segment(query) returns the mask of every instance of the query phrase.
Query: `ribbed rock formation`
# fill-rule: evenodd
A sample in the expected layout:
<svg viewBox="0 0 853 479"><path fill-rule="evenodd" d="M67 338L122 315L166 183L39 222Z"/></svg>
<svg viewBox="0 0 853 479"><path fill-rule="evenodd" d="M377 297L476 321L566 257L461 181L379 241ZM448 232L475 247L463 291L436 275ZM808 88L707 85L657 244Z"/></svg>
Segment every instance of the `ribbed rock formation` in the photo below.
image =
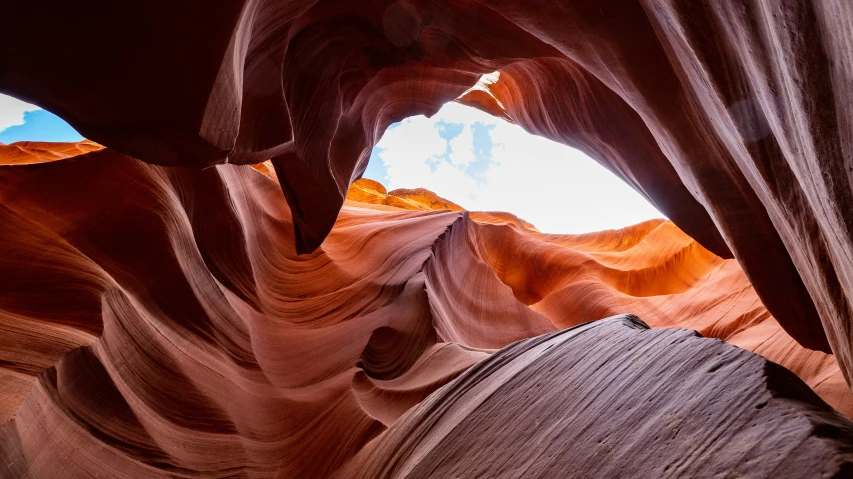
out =
<svg viewBox="0 0 853 479"><path fill-rule="evenodd" d="M409 115L432 112L469 89L481 74L499 71L501 80L476 92L467 101L511 119L529 130L581 148L638 189L683 230L715 254L738 259L770 311L802 346L835 353L850 384L853 370L853 189L849 180L853 146L853 4L844 0L718 1L636 0L519 1L514 0L448 1L241 0L211 7L210 1L76 2L2 2L0 17L9 20L0 33L0 90L54 111L94 141L153 164L199 166L225 162L254 164L271 158L293 211L297 250L312 252L332 229L350 183L364 170L371 148L388 125Z"/></svg>
<svg viewBox="0 0 853 479"><path fill-rule="evenodd" d="M11 145L0 144L0 165L23 165L52 162L72 157L89 152L101 150L103 146L86 140L76 143L22 142L17 142Z"/></svg>
<svg viewBox="0 0 853 479"><path fill-rule="evenodd" d="M618 316L516 343L498 352L428 398L357 455L338 477L409 478L478 477L501 478L534 477L540 478L719 477L780 478L847 477L853 476L853 458L850 453L853 424L823 409L820 400L785 369L742 350L680 330L651 330L635 316ZM708 394L713 390L727 391L721 395ZM796 421L801 427L789 428Z"/></svg>
<svg viewBox="0 0 853 479"><path fill-rule="evenodd" d="M525 471L565 477L567 463L518 440L523 429L543 440L566 433L600 452L586 464L624 464L621 474L649 470L684 477L691 472L802 477L846 477L853 424L821 401L805 384L844 415L853 416L853 400L833 356L803 348L787 335L764 307L736 262L715 256L666 220L649 221L623 230L580 235L548 235L529 229L514 215L425 209L444 200L430 193L407 197L409 210L374 202L347 201L322 247L309 255L296 254L293 215L268 164L197 169L153 166L105 148L50 163L22 160L20 144L0 148L0 273L0 477L44 477L372 477L378 469L391 476L411 466L412 476L447 477L448 471L512 476ZM753 351L792 370L799 378L752 354L682 330L624 331L610 321L573 340L579 330L553 335L558 330L626 311L639 313L650 326L690 328ZM510 445L520 463L477 464L461 459L475 453L466 444L475 439L491 449L478 450L488 462ZM91 147L84 145L26 144L38 159ZM438 450L421 418L455 428ZM482 387L503 391L490 395L501 412L492 416L478 398ZM631 444L642 444L646 454L619 463ZM480 378L481 371L495 371L495 378L518 372L515 380ZM590 452L563 448L563 453L585 456ZM600 430L575 428L592 420ZM691 443L671 439L682 430Z"/></svg>
<svg viewBox="0 0 853 479"><path fill-rule="evenodd" d="M404 209L417 210L433 210L464 211L462 207L450 201L440 197L428 190L422 188L414 189L399 189L389 192L378 182L368 179L359 179L351 184L347 195L347 199L360 202L375 204L383 204Z"/></svg>
<svg viewBox="0 0 853 479"><path fill-rule="evenodd" d="M437 210L464 211L464 208L423 188L411 189L399 189L388 192L378 181L362 178L353 182L348 191L347 200L378 205L386 205L409 210ZM471 212L472 218L481 223L493 223L498 224L513 223L532 231L539 231L535 226L510 213L504 212Z"/></svg>

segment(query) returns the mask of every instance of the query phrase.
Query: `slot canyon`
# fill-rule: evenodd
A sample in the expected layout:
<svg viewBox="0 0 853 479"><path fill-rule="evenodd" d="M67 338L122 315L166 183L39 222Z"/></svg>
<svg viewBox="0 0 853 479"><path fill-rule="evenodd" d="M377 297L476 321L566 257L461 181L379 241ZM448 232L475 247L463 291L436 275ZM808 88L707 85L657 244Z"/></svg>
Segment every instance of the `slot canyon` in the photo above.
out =
<svg viewBox="0 0 853 479"><path fill-rule="evenodd" d="M853 478L853 3L846 0L184 0L45 2L0 2L0 92L54 112L87 139L77 142L0 142L0 478L736 478ZM389 189L363 176L372 150L390 125L415 115L434 115L448 101L466 105L588 154L668 217L590 234L552 234L510 212L472 211L427 189ZM562 204L563 215L589 205Z"/></svg>

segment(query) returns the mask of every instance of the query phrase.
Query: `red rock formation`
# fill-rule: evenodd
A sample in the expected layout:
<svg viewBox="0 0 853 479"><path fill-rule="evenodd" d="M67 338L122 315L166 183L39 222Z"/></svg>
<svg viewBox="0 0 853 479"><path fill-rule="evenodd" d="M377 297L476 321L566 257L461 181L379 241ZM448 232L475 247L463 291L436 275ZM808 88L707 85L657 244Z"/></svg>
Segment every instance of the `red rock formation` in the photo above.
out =
<svg viewBox="0 0 853 479"><path fill-rule="evenodd" d="M525 476L541 478L706 477L723 474L773 478L850 477L853 467L847 454L852 425L833 413L814 409L821 402L809 389L792 387L797 381L789 371L745 351L703 338L684 330L651 330L635 316L615 317L515 343L485 360L418 406L365 448L336 477L411 478L469 477L514 478ZM776 426L793 418L823 432L812 436L809 427L791 431ZM683 399L707 397L709 390L727 390L716 403ZM661 361L672 365L663 372L656 367ZM619 372L608 376L601 372Z"/></svg>
<svg viewBox="0 0 853 479"><path fill-rule="evenodd" d="M500 70L502 81L488 91L504 105L496 110L486 94L474 93L467 102L490 107L528 129L585 150L638 189L683 230L720 257L736 256L779 323L805 347L835 352L848 380L853 376L853 266L851 191L848 165L853 159L850 97L853 6L845 1L785 0L780 2L639 0L524 1L315 1L244 0L211 7L208 1L48 2L3 2L0 17L10 19L0 33L0 90L53 110L89 138L153 164L199 166L225 162L255 163L272 158L293 211L298 251L309 252L319 246L334 224L349 185L364 170L369 152L387 125L412 114L433 112L471 87L479 74ZM38 35L33 35L32 19L38 19Z"/></svg>
<svg viewBox="0 0 853 479"><path fill-rule="evenodd" d="M46 165L7 167L0 171L3 251L0 304L2 374L0 461L3 477L54 477L60 470L73 477L148 477L165 475L327 477L396 416L488 353L437 341L432 329L421 268L434 241L460 215L446 212L374 211L347 207L321 250L308 256L295 254L290 212L275 182L250 168L233 166L204 170L155 167L106 149Z"/></svg>
<svg viewBox="0 0 853 479"><path fill-rule="evenodd" d="M348 191L347 200L363 203L392 206L398 208L413 210L435 210L442 209L452 211L464 211L464 208L423 188L412 189L399 189L387 192L384 186L374 180L362 178L352 183ZM472 212L471 217L478 222L500 224L513 223L532 231L539 231L535 226L510 213L504 212Z"/></svg>
<svg viewBox="0 0 853 479"><path fill-rule="evenodd" d="M614 315L633 311L653 327L675 327L695 329L705 336L718 338L755 352L794 371L825 400L848 415L853 415L853 399L833 356L803 348L784 331L763 305L736 261L719 258L679 230L671 221L652 220L621 230L579 235L550 235L491 225L472 224L468 240L472 252L484 262L502 282L511 288L516 298L533 310L545 314L559 329Z"/></svg>
<svg viewBox="0 0 853 479"><path fill-rule="evenodd" d="M411 189L399 189L387 192L383 185L373 180L367 179L359 179L350 186L347 195L347 199L364 203L381 204L409 210L435 210L464 211L462 207L450 201L440 197L432 192L423 188Z"/></svg>
<svg viewBox="0 0 853 479"><path fill-rule="evenodd" d="M11 145L0 144L0 165L19 165L43 163L65 159L89 152L100 150L104 147L87 140L76 143L69 143L23 142L17 142Z"/></svg>
<svg viewBox="0 0 853 479"><path fill-rule="evenodd" d="M491 354L515 341L622 312L638 311L652 327L688 327L752 350L790 369L840 412L853 416L853 402L833 357L798 345L767 312L735 261L717 257L667 221L652 221L621 230L582 235L547 235L528 229L512 215L407 209L348 200L322 247L310 255L297 255L292 214L267 166L225 165L203 170L152 166L105 148L47 164L0 167L0 244L6 252L0 265L0 476L56 477L58 470L72 477L157 477L176 476L325 477L335 473L356 477L414 451L423 464L465 465L456 446L435 451L428 439L397 448L398 437L422 438L411 422L417 417L454 421L428 408L466 407L479 386L467 385L478 370L498 368L521 349L536 355L548 335ZM597 339L563 343L533 367L501 369L632 402L653 393L651 409L671 411L684 421L698 422L689 437L712 439L714 452L742 440L743 429L771 439L744 456L722 452L713 460L668 446L657 416L631 414L636 428L621 429L621 422L602 421L608 435L620 426L613 452L631 441L663 454L644 466L657 470L677 459L709 471L739 470L768 478L782 457L800 464L791 473L810 475L819 470L842 478L852 423L834 413L794 377L745 352L675 331L641 335L608 361L609 350L623 335L606 327ZM526 420L547 402L560 411L549 419L547 431L569 431L566 414L577 410L558 388L543 387L536 407L508 393L505 412ZM497 423L465 420L458 418L461 442L479 436ZM589 362L570 368L572 344ZM34 150L73 151L72 145L30 145ZM708 380L715 363L726 369L721 383ZM597 418L609 400L601 399L587 410ZM429 396L477 363L463 379ZM665 349L662 342L685 339L684 345ZM522 422L511 433L535 429ZM552 463L546 461L529 466L533 472ZM766 404L766 410L753 414L755 404ZM581 434L577 444L597 438ZM500 389L502 381L482 383ZM655 359L671 353L672 362Z"/></svg>

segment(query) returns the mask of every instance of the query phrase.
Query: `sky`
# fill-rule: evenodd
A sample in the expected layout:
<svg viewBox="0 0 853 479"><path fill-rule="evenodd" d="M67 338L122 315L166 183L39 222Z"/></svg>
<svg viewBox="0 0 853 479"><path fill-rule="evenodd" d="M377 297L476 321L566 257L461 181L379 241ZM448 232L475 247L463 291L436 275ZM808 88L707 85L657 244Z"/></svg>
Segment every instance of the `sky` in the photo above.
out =
<svg viewBox="0 0 853 479"><path fill-rule="evenodd" d="M34 105L29 104L12 97L0 94L0 143L8 144L19 141L40 141L73 142L79 141L84 138L62 119L53 114Z"/></svg>
<svg viewBox="0 0 853 479"><path fill-rule="evenodd" d="M548 233L581 233L625 227L648 219L664 217L633 189L581 152L561 144L529 134L519 127L470 107L450 102L431 118L416 116L390 126L374 149L364 176L381 182L390 190L401 188L425 188L470 210L483 211L509 211ZM8 96L0 95L0 142L7 144L18 141L78 141L83 138L63 120L47 111Z"/></svg>
<svg viewBox="0 0 853 479"><path fill-rule="evenodd" d="M415 116L389 127L373 151L365 176L383 183L388 190L423 187L470 210L487 211L509 211L548 233L583 233L623 227L664 216L627 184L580 151L544 138L529 134L520 127L470 107L451 102L447 104L433 117Z"/></svg>

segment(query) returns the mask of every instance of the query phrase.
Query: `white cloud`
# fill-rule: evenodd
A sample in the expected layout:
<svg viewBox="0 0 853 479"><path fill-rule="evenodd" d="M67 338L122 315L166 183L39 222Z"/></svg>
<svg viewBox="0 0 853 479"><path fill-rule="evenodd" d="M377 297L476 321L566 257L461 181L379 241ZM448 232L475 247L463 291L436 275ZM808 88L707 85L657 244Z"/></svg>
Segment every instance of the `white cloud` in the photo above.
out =
<svg viewBox="0 0 853 479"><path fill-rule="evenodd" d="M0 94L0 132L12 126L20 125L24 123L24 112L40 110L41 108L37 106L29 104L10 96Z"/></svg>
<svg viewBox="0 0 853 479"><path fill-rule="evenodd" d="M424 187L471 210L511 212L549 233L580 233L623 227L663 215L628 185L581 152L561 144L529 134L519 127L470 107L455 103L449 103L430 119L420 116L408 118L399 126L389 129L377 145L379 158L387 169L388 189ZM475 128L487 128L492 143L490 159L476 152L485 145L475 141ZM448 124L464 124L460 134L448 141L440 136L440 128ZM478 130L481 140L484 130Z"/></svg>

